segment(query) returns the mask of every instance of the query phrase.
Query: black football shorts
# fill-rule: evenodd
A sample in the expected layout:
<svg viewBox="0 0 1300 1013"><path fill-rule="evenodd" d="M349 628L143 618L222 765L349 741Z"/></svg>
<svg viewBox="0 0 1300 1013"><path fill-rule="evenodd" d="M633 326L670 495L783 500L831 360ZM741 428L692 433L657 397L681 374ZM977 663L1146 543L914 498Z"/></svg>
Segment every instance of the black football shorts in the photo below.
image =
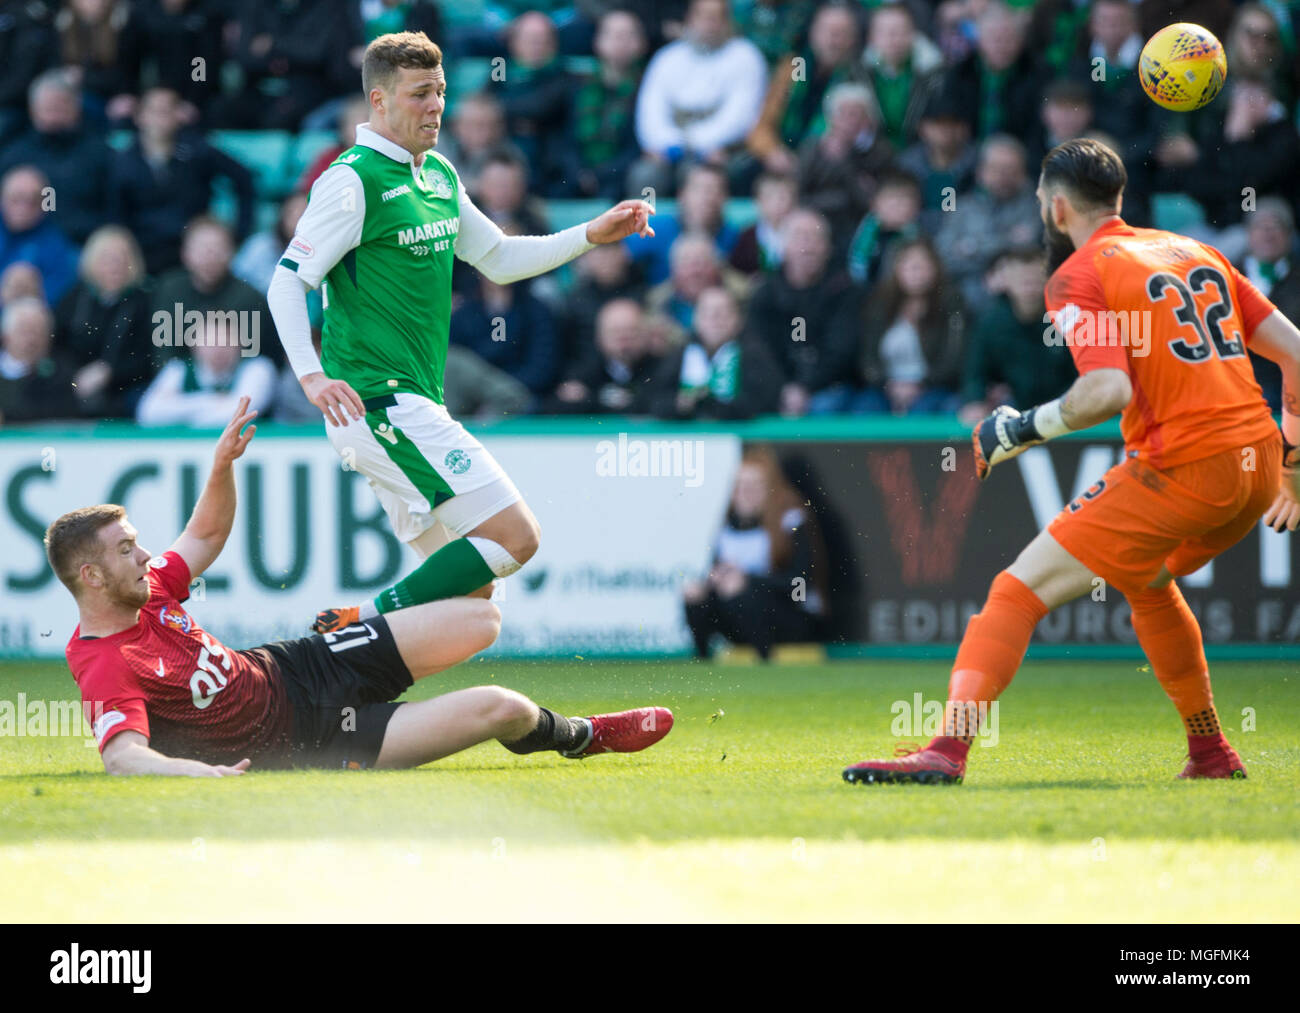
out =
<svg viewBox="0 0 1300 1013"><path fill-rule="evenodd" d="M355 770L373 767L378 757L389 720L400 704L392 702L413 684L384 616L378 616L331 633L267 644L263 648L279 668L291 708L293 721L292 766Z"/></svg>

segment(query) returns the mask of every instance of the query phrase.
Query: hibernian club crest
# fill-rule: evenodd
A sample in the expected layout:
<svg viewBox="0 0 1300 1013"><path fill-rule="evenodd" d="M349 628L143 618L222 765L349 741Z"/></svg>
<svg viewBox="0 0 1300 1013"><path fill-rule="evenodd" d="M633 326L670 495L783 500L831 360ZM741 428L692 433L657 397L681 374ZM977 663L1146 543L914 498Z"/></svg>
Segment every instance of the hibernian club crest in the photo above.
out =
<svg viewBox="0 0 1300 1013"><path fill-rule="evenodd" d="M427 164L422 173L424 189L435 197L441 199L450 199L452 195L451 184L442 171L432 164Z"/></svg>

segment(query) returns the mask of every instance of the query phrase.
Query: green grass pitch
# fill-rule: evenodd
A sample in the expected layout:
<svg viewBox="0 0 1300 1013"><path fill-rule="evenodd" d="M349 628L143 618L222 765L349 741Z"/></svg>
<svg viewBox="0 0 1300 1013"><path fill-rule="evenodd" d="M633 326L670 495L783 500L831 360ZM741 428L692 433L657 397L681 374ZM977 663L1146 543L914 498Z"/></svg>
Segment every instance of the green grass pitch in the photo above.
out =
<svg viewBox="0 0 1300 1013"><path fill-rule="evenodd" d="M839 778L845 763L894 751L892 703L943 695L947 666L936 662L840 662L814 666L734 666L671 662L619 663L575 659L548 663L476 661L415 686L413 699L480 682L511 686L558 710L584 714L648 703L671 706L677 724L663 743L641 754L566 761L551 753L519 758L492 742L419 770L396 772L266 772L223 781L106 777L93 747L73 738L0 737L0 915L4 921L492 921L557 918L566 911L596 922L633 920L1058 921L1289 921L1300 906L1299 672L1294 664L1241 662L1212 665L1218 710L1250 773L1247 782L1179 782L1185 743L1175 712L1141 662L1027 663L1001 702L998 745L974 750L964 786L849 786ZM71 698L76 689L60 663L0 662L0 700Z"/></svg>

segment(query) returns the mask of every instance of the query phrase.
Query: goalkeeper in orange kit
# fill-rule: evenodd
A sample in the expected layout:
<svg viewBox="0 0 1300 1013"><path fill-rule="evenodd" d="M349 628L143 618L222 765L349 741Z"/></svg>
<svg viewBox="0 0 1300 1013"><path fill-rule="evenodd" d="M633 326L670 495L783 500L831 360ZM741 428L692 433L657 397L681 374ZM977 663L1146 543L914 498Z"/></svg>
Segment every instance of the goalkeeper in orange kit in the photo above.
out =
<svg viewBox="0 0 1300 1013"><path fill-rule="evenodd" d="M1222 733L1213 700L1199 626L1173 579L1198 569L1246 535L1262 519L1276 530L1295 530L1300 521L1300 332L1214 248L1170 232L1130 227L1119 217L1126 173L1118 154L1096 140L1076 139L1054 147L1044 158L1037 192L1050 251L1046 301L1056 334L1070 346L1080 377L1060 399L1022 412L1003 406L981 422L972 434L978 476L1033 446L1072 431L1086 429L1122 412L1125 459L1061 512L993 582L983 608L968 624L951 673L943 732L924 748L898 760L863 761L844 770L848 782L960 782L980 713L1005 690L1021 664L1035 625L1051 610L1091 591L1098 576L1126 595L1135 632L1156 676L1182 717L1190 744L1183 778L1245 778L1244 764ZM1254 379L1247 348L1278 363L1285 381L1281 434Z"/></svg>

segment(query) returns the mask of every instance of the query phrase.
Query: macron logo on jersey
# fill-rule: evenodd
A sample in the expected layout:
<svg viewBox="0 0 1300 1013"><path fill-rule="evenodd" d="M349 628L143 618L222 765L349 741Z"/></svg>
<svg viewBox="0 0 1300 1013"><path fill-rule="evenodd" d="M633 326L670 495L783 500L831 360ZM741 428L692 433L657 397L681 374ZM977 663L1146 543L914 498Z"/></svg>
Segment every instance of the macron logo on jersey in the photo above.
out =
<svg viewBox="0 0 1300 1013"><path fill-rule="evenodd" d="M458 234L459 226L459 217L455 217L427 223L410 228L400 229L398 236L399 245L404 246L425 242L429 240Z"/></svg>
<svg viewBox="0 0 1300 1013"><path fill-rule="evenodd" d="M386 202L401 195L412 193L411 188L407 183L384 192L381 198L381 202Z"/></svg>

